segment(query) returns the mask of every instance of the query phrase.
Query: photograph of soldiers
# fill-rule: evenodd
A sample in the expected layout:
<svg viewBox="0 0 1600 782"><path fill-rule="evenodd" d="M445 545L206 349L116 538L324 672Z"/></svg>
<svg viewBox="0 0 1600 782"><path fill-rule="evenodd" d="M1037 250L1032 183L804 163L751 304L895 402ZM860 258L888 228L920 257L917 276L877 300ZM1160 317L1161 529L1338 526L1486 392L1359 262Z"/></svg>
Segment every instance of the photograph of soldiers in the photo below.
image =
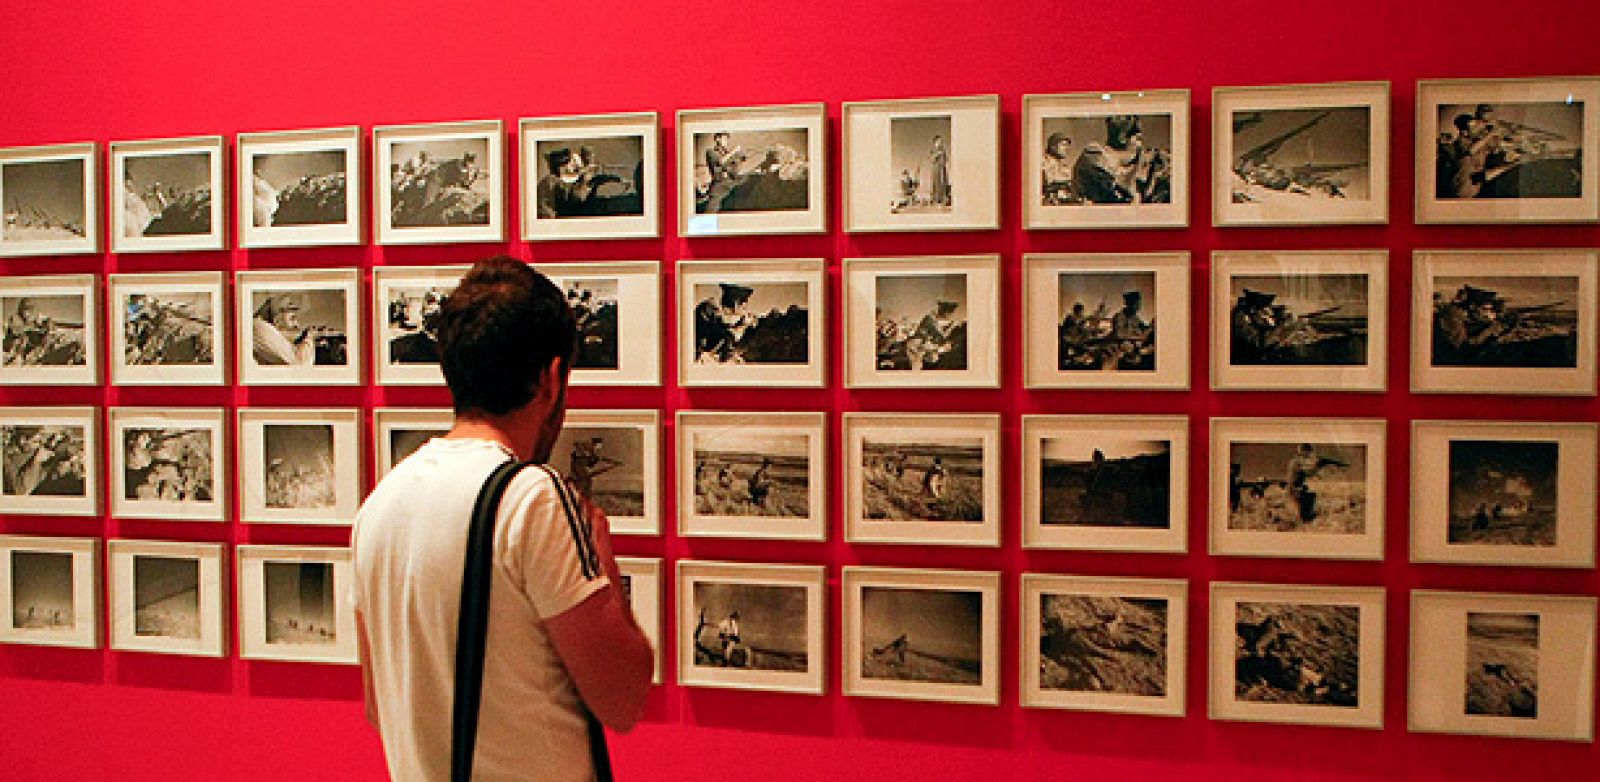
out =
<svg viewBox="0 0 1600 782"><path fill-rule="evenodd" d="M1234 298L1230 313L1230 363L1235 366L1360 366L1368 363L1368 276L1364 274L1286 274L1278 275L1236 275L1230 278L1230 290Z"/></svg>
<svg viewBox="0 0 1600 782"><path fill-rule="evenodd" d="M1236 111L1232 114L1233 149L1231 199L1235 204L1309 200L1369 200L1371 196L1371 108L1364 106Z"/></svg>
<svg viewBox="0 0 1600 782"><path fill-rule="evenodd" d="M0 320L3 324L3 357L0 362L9 367L85 366L87 361L85 334L86 300L83 295L13 296L0 297Z"/></svg>
<svg viewBox="0 0 1600 782"><path fill-rule="evenodd" d="M73 588L72 555L68 553L14 550L10 552L11 585L10 592L12 610L11 625L14 629L48 630L71 630L75 623Z"/></svg>
<svg viewBox="0 0 1600 782"><path fill-rule="evenodd" d="M1320 442L1233 442L1229 444L1229 529L1283 532L1362 534L1366 529L1368 503L1366 479L1368 450L1364 444Z"/></svg>
<svg viewBox="0 0 1600 782"><path fill-rule="evenodd" d="M890 117L890 167L886 174L892 178L896 195L890 206L891 213L950 213L954 205L950 169L952 119L949 115L920 117Z"/></svg>
<svg viewBox="0 0 1600 782"><path fill-rule="evenodd" d="M1046 690L1113 693L1157 697L1167 693L1167 669L1168 603L1166 599L1048 593L1040 595L1040 688Z"/></svg>
<svg viewBox="0 0 1600 782"><path fill-rule="evenodd" d="M537 182L535 195L537 215L539 219L557 219L608 216L642 216L644 184L643 139L639 134L575 139L540 140L535 145L542 172Z"/></svg>
<svg viewBox="0 0 1600 782"><path fill-rule="evenodd" d="M208 365L214 363L214 301L209 293L164 292L147 294L135 293L126 295L124 299L125 363L130 366L153 365Z"/></svg>
<svg viewBox="0 0 1600 782"><path fill-rule="evenodd" d="M215 474L212 449L212 432L207 429L161 428L126 428L123 434L125 499L170 502L211 502L214 498Z"/></svg>
<svg viewBox="0 0 1600 782"><path fill-rule="evenodd" d="M809 359L809 337L808 288L805 282L695 283L694 294L698 302L693 310L695 362L705 364L806 364Z"/></svg>
<svg viewBox="0 0 1600 782"><path fill-rule="evenodd" d="M878 370L905 371L940 370L965 370L968 366L967 274L962 273L916 275L881 275L876 280L876 361Z"/></svg>
<svg viewBox="0 0 1600 782"><path fill-rule="evenodd" d="M131 557L134 589L134 632L135 636L195 640L200 639L199 574L199 561L195 558L137 555Z"/></svg>
<svg viewBox="0 0 1600 782"><path fill-rule="evenodd" d="M0 163L0 191L3 195L0 211L4 221L0 225L0 242L80 239L86 237L85 192L85 162L81 160L47 160L43 161Z"/></svg>
<svg viewBox="0 0 1600 782"><path fill-rule="evenodd" d="M125 156L123 187L123 230L126 237L209 234L212 228L211 153L196 152L176 154Z"/></svg>
<svg viewBox="0 0 1600 782"><path fill-rule="evenodd" d="M616 278L576 279L556 280L566 292L567 302L575 317L579 342L577 356L573 365L574 369L615 369L619 368L618 297L619 284Z"/></svg>
<svg viewBox="0 0 1600 782"><path fill-rule="evenodd" d="M394 142L390 146L390 172L391 224L396 227L441 227L457 225L489 225L490 196L494 175L484 168L488 159L489 143L487 137Z"/></svg>
<svg viewBox="0 0 1600 782"><path fill-rule="evenodd" d="M1435 277L1433 281L1432 364L1438 366L1521 368L1576 368L1578 359L1578 278L1558 276L1509 276L1501 277Z"/></svg>
<svg viewBox="0 0 1600 782"><path fill-rule="evenodd" d="M728 212L795 211L809 209L809 130L804 127L758 131L719 131L694 134L695 214Z"/></svg>
<svg viewBox="0 0 1600 782"><path fill-rule="evenodd" d="M1113 204L1171 204L1171 174L1176 164L1172 149L1172 116L1168 114L1051 117L1043 120L1042 206Z"/></svg>
<svg viewBox="0 0 1600 782"><path fill-rule="evenodd" d="M1511 613L1467 612L1466 637L1464 714L1532 719L1538 718L1540 616L1535 613Z"/></svg>
<svg viewBox="0 0 1600 782"><path fill-rule="evenodd" d="M387 306L385 332L389 344L390 364L435 364L439 362L438 346L434 321L451 289L436 286L398 287L390 288L390 298Z"/></svg>
<svg viewBox="0 0 1600 782"><path fill-rule="evenodd" d="M337 501L337 492L334 449L334 430L331 424L269 424L263 426L264 499L266 507L272 509L316 509L333 507Z"/></svg>
<svg viewBox="0 0 1600 782"><path fill-rule="evenodd" d="M1254 602L1240 602L1236 606L1235 680L1234 697L1239 701L1357 708L1360 669L1360 611L1359 606Z"/></svg>
<svg viewBox="0 0 1600 782"><path fill-rule="evenodd" d="M1040 443L1040 522L1045 525L1097 526L1170 529L1171 442L1165 440L1119 439L1096 439L1049 437Z"/></svg>
<svg viewBox="0 0 1600 782"><path fill-rule="evenodd" d="M1156 368L1156 333L1154 317L1155 305L1155 272L1063 272L1058 275L1058 369L1066 371L1131 371L1154 372Z"/></svg>
<svg viewBox="0 0 1600 782"><path fill-rule="evenodd" d="M8 425L0 427L0 480L0 486L5 496L35 496L86 497L85 432L82 426L54 425L42 426Z"/></svg>
<svg viewBox="0 0 1600 782"><path fill-rule="evenodd" d="M864 678L905 681L978 685L982 680L982 594L975 591L864 586L861 592L861 673Z"/></svg>
<svg viewBox="0 0 1600 782"><path fill-rule="evenodd" d="M810 439L804 434L781 434L730 427L692 432L695 481L695 513L701 515L791 518L807 518L811 515L810 498Z"/></svg>
<svg viewBox="0 0 1600 782"><path fill-rule="evenodd" d="M1438 199L1505 198L1577 198L1582 196L1582 129L1584 105L1583 101L1555 102L1454 104L1440 105L1437 112L1439 133L1437 141L1435 194Z"/></svg>
<svg viewBox="0 0 1600 782"><path fill-rule="evenodd" d="M644 464L644 432L635 426L577 425L570 423L563 429L551 451L551 464L564 474L573 487L596 503L610 517L638 517L644 514L645 479Z"/></svg>
<svg viewBox="0 0 1600 782"><path fill-rule="evenodd" d="M1491 544L1546 547L1557 545L1559 443L1551 441L1509 441L1451 440L1449 444L1449 521L1447 540L1453 544Z"/></svg>
<svg viewBox="0 0 1600 782"><path fill-rule="evenodd" d="M874 519L949 522L981 522L983 518L983 451L981 439L975 438L930 442L909 438L893 440L866 439L863 443L861 473L863 482L862 509L865 518Z"/></svg>
<svg viewBox="0 0 1600 782"><path fill-rule="evenodd" d="M252 204L252 223L255 227L342 224L347 220L348 176L346 153L339 150L313 151L258 154L251 157L253 183Z"/></svg>
<svg viewBox="0 0 1600 782"><path fill-rule="evenodd" d="M688 607L698 618L693 636L694 666L725 667L770 671L805 671L809 669L806 587L723 582L697 581L692 584L692 602Z"/></svg>
<svg viewBox="0 0 1600 782"><path fill-rule="evenodd" d="M268 561L263 563L264 597L264 611L266 615L266 643L271 644L306 644L331 645L338 641L333 566L327 562L282 562Z"/></svg>
<svg viewBox="0 0 1600 782"><path fill-rule="evenodd" d="M259 366L346 366L349 359L346 326L347 292L337 289L304 289L300 290L256 290L251 293L252 316L251 359Z"/></svg>

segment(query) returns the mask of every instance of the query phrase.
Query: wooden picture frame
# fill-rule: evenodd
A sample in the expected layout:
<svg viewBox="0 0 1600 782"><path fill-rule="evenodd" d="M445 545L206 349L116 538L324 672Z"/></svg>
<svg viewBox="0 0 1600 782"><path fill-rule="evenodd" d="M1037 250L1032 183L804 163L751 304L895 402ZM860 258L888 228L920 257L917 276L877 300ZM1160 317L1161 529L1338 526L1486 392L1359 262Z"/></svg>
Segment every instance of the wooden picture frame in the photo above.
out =
<svg viewBox="0 0 1600 782"><path fill-rule="evenodd" d="M1168 253L1086 254L1025 254L1023 258L1023 386L1032 389L1137 389L1187 391L1190 387L1190 255L1186 252Z"/></svg>
<svg viewBox="0 0 1600 782"><path fill-rule="evenodd" d="M4 535L0 535L0 643L90 649L100 649L100 539Z"/></svg>
<svg viewBox="0 0 1600 782"><path fill-rule="evenodd" d="M1191 95L1189 89L1160 89L1134 91L1023 95L1023 163L1022 196L1024 227L1030 230L1063 229L1186 228L1189 224L1191 149ZM1079 160L1085 171L1092 174L1134 165L1133 181L1124 185L1100 175L1090 187L1080 186Z"/></svg>
<svg viewBox="0 0 1600 782"><path fill-rule="evenodd" d="M1000 456L1001 422L999 414L918 414L847 412L843 414L842 434L844 459L845 535L847 542L999 547L1001 539L1000 504L1001 479Z"/></svg>
<svg viewBox="0 0 1600 782"><path fill-rule="evenodd" d="M521 187L521 237L523 241L659 238L661 218L659 116L655 111L577 116L523 118L519 124ZM585 161L581 152L592 149L597 159Z"/></svg>
<svg viewBox="0 0 1600 782"><path fill-rule="evenodd" d="M1188 552L1188 497L1189 419L1185 416L1109 416L1024 414L1021 426L1022 544L1024 548L1183 553Z"/></svg>
<svg viewBox="0 0 1600 782"><path fill-rule="evenodd" d="M506 241L504 130L502 120L489 120L382 126L373 128L373 200L374 242L379 245L396 245Z"/></svg>
<svg viewBox="0 0 1600 782"><path fill-rule="evenodd" d="M826 233L828 208L826 122L826 103L800 104L677 111L677 205L679 235L687 238L744 235L815 234ZM709 153L716 153L718 173L712 173Z"/></svg>
<svg viewBox="0 0 1600 782"><path fill-rule="evenodd" d="M111 407L108 414L110 515L115 518L152 519L225 522L228 511L227 435L223 408L155 408Z"/></svg>
<svg viewBox="0 0 1600 782"><path fill-rule="evenodd" d="M112 539L107 541L110 647L115 650L147 652L221 658L226 656L226 619L224 605L223 544Z"/></svg>
<svg viewBox="0 0 1600 782"><path fill-rule="evenodd" d="M100 169L99 145L93 142L39 146L0 148L0 203L5 204L6 218L0 226L0 258L93 254L101 251Z"/></svg>
<svg viewBox="0 0 1600 782"><path fill-rule="evenodd" d="M682 686L712 687L822 695L826 689L825 567L818 565L781 565L681 560L676 563L678 608L677 615L677 681Z"/></svg>
<svg viewBox="0 0 1600 782"><path fill-rule="evenodd" d="M1020 701L1025 708L1052 708L1183 717L1185 713L1188 580L1176 579L1121 578L1023 573L1021 577Z"/></svg>
<svg viewBox="0 0 1600 782"><path fill-rule="evenodd" d="M842 104L842 212L845 232L944 231L997 230L1000 226L1000 96L992 95L848 102Z"/></svg>
<svg viewBox="0 0 1600 782"><path fill-rule="evenodd" d="M239 134L236 139L236 226L240 248L251 249L291 247L358 245L364 241L363 142L360 126L339 127Z"/></svg>
<svg viewBox="0 0 1600 782"><path fill-rule="evenodd" d="M845 566L841 574L843 689L845 695L992 705L999 704L1000 645L999 628L1000 574L992 571L942 570ZM909 667L910 660L926 664L927 671ZM909 622L920 632L913 639ZM933 634L944 630L944 638Z"/></svg>

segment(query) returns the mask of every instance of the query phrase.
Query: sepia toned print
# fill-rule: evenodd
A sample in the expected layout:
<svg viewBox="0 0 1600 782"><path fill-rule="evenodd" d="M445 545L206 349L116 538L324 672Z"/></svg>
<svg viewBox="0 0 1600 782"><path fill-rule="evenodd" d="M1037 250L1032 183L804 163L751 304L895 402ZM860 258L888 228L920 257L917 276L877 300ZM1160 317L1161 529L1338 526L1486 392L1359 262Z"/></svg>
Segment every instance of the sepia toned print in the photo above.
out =
<svg viewBox="0 0 1600 782"><path fill-rule="evenodd" d="M1437 149L1434 194L1437 199L1537 199L1582 197L1582 173L1584 101L1569 99L1565 101L1446 104L1437 106Z"/></svg>
<svg viewBox="0 0 1600 782"><path fill-rule="evenodd" d="M1369 363L1368 274L1284 274L1280 275L1233 275L1228 282L1234 300L1230 310L1230 363L1234 366L1361 366Z"/></svg>
<svg viewBox="0 0 1600 782"><path fill-rule="evenodd" d="M1466 714L1531 719L1539 717L1539 656L1540 616L1535 613L1497 613L1469 611L1466 616L1466 680L1464 709Z"/></svg>
<svg viewBox="0 0 1600 782"><path fill-rule="evenodd" d="M535 194L537 219L562 219L644 215L644 137L640 135L612 136L538 140L535 147L540 170Z"/></svg>
<svg viewBox="0 0 1600 782"><path fill-rule="evenodd" d="M85 209L86 161L81 159L14 161L0 162L0 192L4 192L4 203L0 205L3 221L0 225L0 242L23 242L75 240L87 238L87 215Z"/></svg>
<svg viewBox="0 0 1600 782"><path fill-rule="evenodd" d="M890 117L889 124L890 175L893 179L896 196L890 206L890 214L934 213L951 213L955 199L951 178L951 159L952 119L950 115L913 117Z"/></svg>
<svg viewBox="0 0 1600 782"><path fill-rule="evenodd" d="M125 347L124 363L129 366L149 366L172 365L203 366L215 363L215 348L216 328L214 298L209 292L163 292L159 293L130 293L123 298Z"/></svg>
<svg viewBox="0 0 1600 782"><path fill-rule="evenodd" d="M1433 277L1432 366L1518 368L1576 368L1578 364L1580 280L1572 276L1440 276Z"/></svg>
<svg viewBox="0 0 1600 782"><path fill-rule="evenodd" d="M809 208L809 130L805 128L783 128L770 130L696 132L693 137L695 214L743 212L802 211Z"/></svg>
<svg viewBox="0 0 1600 782"><path fill-rule="evenodd" d="M29 295L25 296L0 296L0 318L3 322L3 367L79 367L87 365L86 324L87 297L83 295Z"/></svg>
<svg viewBox="0 0 1600 782"><path fill-rule="evenodd" d="M1350 708L1358 707L1360 664L1360 606L1298 604L1239 601L1235 610L1235 698L1240 701Z"/></svg>
<svg viewBox="0 0 1600 782"><path fill-rule="evenodd" d="M190 235L205 235L211 232L212 213L211 170L211 152L195 152L158 155L128 155L123 158L124 179L122 186L123 232L126 237L148 237Z"/></svg>
<svg viewBox="0 0 1600 782"><path fill-rule="evenodd" d="M1236 204L1288 202L1292 204L1321 201L1366 201L1372 198L1371 167L1371 108L1366 106L1239 110L1232 113L1233 149L1231 199Z"/></svg>
<svg viewBox="0 0 1600 782"><path fill-rule="evenodd" d="M1041 192L1039 196L1042 206L1065 206L1131 204L1166 204L1171 202L1173 162L1171 114L1120 114L1104 116L1049 117L1042 120Z"/></svg>
<svg viewBox="0 0 1600 782"><path fill-rule="evenodd" d="M1155 372L1157 359L1156 326L1154 315L1146 319L1145 311L1157 312L1156 273L1152 272L1062 272L1057 275L1059 293L1057 319L1058 324L1057 367L1061 371Z"/></svg>
<svg viewBox="0 0 1600 782"><path fill-rule="evenodd" d="M1553 441L1501 441L1454 439L1449 442L1449 522L1447 539L1450 544L1487 544L1548 547L1557 546L1560 443Z"/></svg>
<svg viewBox="0 0 1600 782"><path fill-rule="evenodd" d="M348 157L341 149L257 154L251 157L252 190L251 223L256 228L287 226L334 225L346 223L348 213Z"/></svg>
<svg viewBox="0 0 1600 782"><path fill-rule="evenodd" d="M861 648L855 652L861 655L861 674L864 678L966 685L979 685L983 679L982 592L972 591L864 586L861 592Z"/></svg>
<svg viewBox="0 0 1600 782"><path fill-rule="evenodd" d="M134 596L134 636L197 640L201 638L200 596L200 562L192 558L134 555L132 561Z"/></svg>
<svg viewBox="0 0 1600 782"><path fill-rule="evenodd" d="M396 228L436 228L454 226L482 226L490 224L492 176L483 169L489 153L489 140L485 138L442 138L424 140L391 142L389 182L391 207L390 222Z"/></svg>
<svg viewBox="0 0 1600 782"><path fill-rule="evenodd" d="M10 552L12 628L22 630L71 631L75 625L73 569L73 554L60 552L14 550Z"/></svg>
<svg viewBox="0 0 1600 782"><path fill-rule="evenodd" d="M347 366L350 361L345 290L308 288L299 290L257 290L251 292L251 361L260 366Z"/></svg>
<svg viewBox="0 0 1600 782"><path fill-rule="evenodd" d="M591 369L614 370L619 368L620 341L619 336L619 281L615 278L591 279L569 279L562 282L568 305L574 313L579 341L577 355L573 365L573 369Z"/></svg>
<svg viewBox="0 0 1600 782"><path fill-rule="evenodd" d="M1365 443L1303 442L1236 442L1229 443L1228 528L1238 530L1361 535L1367 531L1368 500L1366 481L1368 457Z"/></svg>
<svg viewBox="0 0 1600 782"><path fill-rule="evenodd" d="M644 433L639 427L594 425L574 426L570 424L563 429L551 451L551 463L564 473L574 488L594 501L609 516L639 517L645 514L645 468Z"/></svg>
<svg viewBox="0 0 1600 782"><path fill-rule="evenodd" d="M861 473L864 518L872 519L972 523L983 521L984 510L983 485L984 456L982 438L953 438L949 440L928 441L876 439L868 437L863 442Z"/></svg>
<svg viewBox="0 0 1600 782"><path fill-rule="evenodd" d="M5 496L62 497L87 497L86 434L84 427L67 425L2 425L0 429L0 490Z"/></svg>
<svg viewBox="0 0 1600 782"><path fill-rule="evenodd" d="M700 515L791 518L802 519L810 517L810 438L802 434L772 434L757 429L724 428L693 432L695 514Z"/></svg>
<svg viewBox="0 0 1600 782"><path fill-rule="evenodd" d="M692 636L695 666L766 671L803 672L810 668L808 649L806 590L805 586L793 586L697 581L693 583L693 608L697 617Z"/></svg>
<svg viewBox="0 0 1600 782"><path fill-rule="evenodd" d="M694 284L693 296L698 302L693 309L694 361L700 364L779 364L804 365L809 362L810 322L808 284L804 282L743 282L728 281L712 284Z"/></svg>
<svg viewBox="0 0 1600 782"><path fill-rule="evenodd" d="M435 320L454 286L397 286L389 288L390 296L386 309L385 336L389 344L389 362L399 365L436 364L440 361Z"/></svg>
<svg viewBox="0 0 1600 782"><path fill-rule="evenodd" d="M1155 528L1170 528L1172 444L1166 440L1122 439L1097 440L1084 437L1043 437L1040 443L1040 523L1044 525Z"/></svg>
<svg viewBox="0 0 1600 782"><path fill-rule="evenodd" d="M337 501L337 477L334 461L334 427L330 424L283 424L267 423L262 428L264 447L264 492L265 506L270 509L322 509L335 507Z"/></svg>
<svg viewBox="0 0 1600 782"><path fill-rule="evenodd" d="M288 562L266 561L261 564L264 583L265 639L267 644L302 644L333 645L338 641L334 586L333 564L326 562Z"/></svg>
<svg viewBox="0 0 1600 782"><path fill-rule="evenodd" d="M876 279L875 321L876 335L876 366L879 371L963 371L968 369L968 276L964 273L919 275L883 275Z"/></svg>
<svg viewBox="0 0 1600 782"><path fill-rule="evenodd" d="M1109 693L1139 696L1159 697L1167 695L1168 603L1167 599L1045 593L1040 595L1040 656L1039 687L1044 690Z"/></svg>
<svg viewBox="0 0 1600 782"><path fill-rule="evenodd" d="M209 429L129 427L123 430L124 466L123 486L126 500L207 503L215 500L215 467L212 460L212 433Z"/></svg>

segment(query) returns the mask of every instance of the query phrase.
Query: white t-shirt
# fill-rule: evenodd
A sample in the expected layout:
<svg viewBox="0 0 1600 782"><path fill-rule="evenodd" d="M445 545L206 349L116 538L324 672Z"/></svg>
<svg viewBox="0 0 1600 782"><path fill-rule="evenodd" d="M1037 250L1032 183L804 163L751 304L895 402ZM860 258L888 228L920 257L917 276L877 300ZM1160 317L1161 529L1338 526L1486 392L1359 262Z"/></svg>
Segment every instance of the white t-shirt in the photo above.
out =
<svg viewBox="0 0 1600 782"><path fill-rule="evenodd" d="M371 665L381 733L391 777L400 780L445 780L449 778L455 651L466 537L473 505L488 475L512 454L491 440L434 438L396 466L364 501L351 530L355 575L351 598L365 619L371 645ZM486 656L474 767L475 780L591 780L593 773L579 695L540 621L572 608L609 583L595 556L591 535L580 513L568 514L554 471L529 465L510 483L500 505L496 527Z"/></svg>

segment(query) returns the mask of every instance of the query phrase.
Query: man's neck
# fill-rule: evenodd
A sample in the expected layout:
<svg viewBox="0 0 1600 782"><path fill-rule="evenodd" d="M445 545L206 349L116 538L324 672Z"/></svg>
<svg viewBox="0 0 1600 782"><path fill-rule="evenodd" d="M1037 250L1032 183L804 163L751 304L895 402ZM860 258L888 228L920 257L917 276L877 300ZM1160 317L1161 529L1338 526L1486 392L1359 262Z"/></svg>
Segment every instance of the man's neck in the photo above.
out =
<svg viewBox="0 0 1600 782"><path fill-rule="evenodd" d="M520 461L532 461L533 455L534 437L520 435L513 416L486 416L479 414L467 414L458 416L452 428L444 437L448 439L477 439L495 442L505 447Z"/></svg>

